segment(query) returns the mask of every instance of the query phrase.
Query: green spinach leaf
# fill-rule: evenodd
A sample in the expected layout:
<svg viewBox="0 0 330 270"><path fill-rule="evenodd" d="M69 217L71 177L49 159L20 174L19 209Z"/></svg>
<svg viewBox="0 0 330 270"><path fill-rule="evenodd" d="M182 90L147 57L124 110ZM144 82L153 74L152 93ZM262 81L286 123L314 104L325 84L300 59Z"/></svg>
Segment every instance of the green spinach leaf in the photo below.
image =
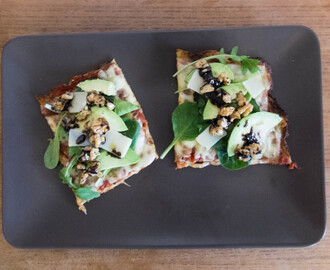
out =
<svg viewBox="0 0 330 270"><path fill-rule="evenodd" d="M132 139L132 142L130 146L131 149L134 149L137 139L139 134L140 126L139 122L135 120L127 118L122 118L124 121L128 129L127 131L124 131L120 133L123 134L123 135Z"/></svg>
<svg viewBox="0 0 330 270"><path fill-rule="evenodd" d="M75 189L73 190L76 196L81 199L84 200L89 201L100 196L100 194L94 191L89 187L80 187L82 188Z"/></svg>
<svg viewBox="0 0 330 270"><path fill-rule="evenodd" d="M111 96L103 94L103 95L107 101L110 101L108 102L114 103L115 97L116 96Z"/></svg>
<svg viewBox="0 0 330 270"><path fill-rule="evenodd" d="M136 110L140 108L140 106L136 105L133 104L127 101L121 100L114 100L113 102L115 106L114 112L120 116L121 116L128 113Z"/></svg>
<svg viewBox="0 0 330 270"><path fill-rule="evenodd" d="M77 87L75 92L83 92L83 90L79 87Z"/></svg>
<svg viewBox="0 0 330 270"><path fill-rule="evenodd" d="M199 113L199 108L197 103L186 102L181 104L176 108L172 114L172 122L174 134L174 138L170 145L166 149L160 157L162 160L171 149L178 141L186 140L190 141L195 140L197 136L201 133L199 126L209 124L209 121L204 121L201 113Z"/></svg>

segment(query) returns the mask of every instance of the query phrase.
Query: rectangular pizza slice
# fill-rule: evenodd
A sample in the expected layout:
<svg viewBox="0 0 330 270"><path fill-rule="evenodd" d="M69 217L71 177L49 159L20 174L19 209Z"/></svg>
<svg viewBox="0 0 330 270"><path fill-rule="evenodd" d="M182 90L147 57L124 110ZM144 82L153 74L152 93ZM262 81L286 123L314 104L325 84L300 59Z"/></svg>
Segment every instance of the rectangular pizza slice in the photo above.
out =
<svg viewBox="0 0 330 270"><path fill-rule="evenodd" d="M196 53L177 49L177 65L178 99L179 105L173 113L172 120L175 137L171 145L161 157L162 159L174 144L175 160L178 169L186 167L202 168L208 165L221 165L227 169L233 170L243 168L251 164L269 163L274 164L285 164L292 168L296 166L291 159L286 141L287 133L287 115L280 107L271 94L272 87L271 68L263 59L254 59L247 56L237 56L238 47L234 47L230 54L225 54L223 50L219 51L211 50ZM182 121L186 116L187 120ZM184 130L188 130L185 135Z"/></svg>
<svg viewBox="0 0 330 270"><path fill-rule="evenodd" d="M54 138L50 142L44 156L44 161L47 168L52 169L56 167L59 161L64 167L60 171L59 176L74 192L79 209L86 213L85 203L95 198L121 184L127 179L152 163L158 157L153 140L149 131L148 123L138 102L117 63L113 60L97 69L84 74L77 75L71 78L68 84L62 84L54 88L46 95L37 96L41 110L54 134Z"/></svg>

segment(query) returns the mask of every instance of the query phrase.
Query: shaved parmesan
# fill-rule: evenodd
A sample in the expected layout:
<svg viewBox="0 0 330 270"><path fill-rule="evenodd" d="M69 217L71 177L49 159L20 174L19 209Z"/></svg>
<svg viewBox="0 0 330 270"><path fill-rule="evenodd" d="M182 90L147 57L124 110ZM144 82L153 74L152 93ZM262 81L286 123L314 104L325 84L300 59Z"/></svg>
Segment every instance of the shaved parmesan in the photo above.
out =
<svg viewBox="0 0 330 270"><path fill-rule="evenodd" d="M243 84L244 86L251 95L254 98L258 96L265 88L261 74L259 72L259 74L245 81L243 81Z"/></svg>
<svg viewBox="0 0 330 270"><path fill-rule="evenodd" d="M132 142L132 139L123 135L115 130L114 129L110 129L105 135L105 143L100 145L100 149L101 148L121 158L125 156Z"/></svg>
<svg viewBox="0 0 330 270"><path fill-rule="evenodd" d="M77 113L81 112L84 108L86 106L87 102L86 97L87 99L87 93L85 92L77 92L73 93L73 99L72 99L70 107L68 109L69 113Z"/></svg>
<svg viewBox="0 0 330 270"><path fill-rule="evenodd" d="M209 131L211 125L207 127L202 133L197 136L196 140L199 144L203 146L208 150L222 138L226 135L226 132L224 131L223 135L217 136L218 135L212 136Z"/></svg>
<svg viewBox="0 0 330 270"><path fill-rule="evenodd" d="M197 69L193 74L187 85L187 88L192 90L198 93L200 93L200 89L205 83L203 79L199 74L199 70Z"/></svg>
<svg viewBox="0 0 330 270"><path fill-rule="evenodd" d="M89 142L87 135L82 143L78 144L77 143L77 138L84 134L83 133L81 129L77 128L78 129L70 129L69 132L69 138L68 143L69 147L76 146L87 146L92 145Z"/></svg>

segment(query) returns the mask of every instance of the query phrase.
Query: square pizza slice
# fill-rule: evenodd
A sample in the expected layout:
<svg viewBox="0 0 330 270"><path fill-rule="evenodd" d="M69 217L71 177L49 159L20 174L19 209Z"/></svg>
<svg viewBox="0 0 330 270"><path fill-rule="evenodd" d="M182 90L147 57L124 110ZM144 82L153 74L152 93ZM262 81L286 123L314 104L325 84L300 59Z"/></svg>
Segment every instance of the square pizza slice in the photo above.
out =
<svg viewBox="0 0 330 270"><path fill-rule="evenodd" d="M175 150L175 161L178 169L186 167L202 168L208 165L221 165L227 169L234 170L243 168L251 164L269 163L274 164L285 164L292 168L296 166L292 161L286 141L287 133L287 115L271 94L272 88L271 68L263 59L237 55L238 47L234 47L230 54L225 54L223 50L219 51L211 50L196 53L177 49L177 65L178 101L179 105L172 114L172 121L175 137L172 143L160 158L163 158L173 145Z"/></svg>
<svg viewBox="0 0 330 270"><path fill-rule="evenodd" d="M101 68L72 77L68 84L62 84L52 89L48 95L37 96L42 112L54 134L54 138L50 142L44 156L44 161L47 168L52 169L56 167L59 161L64 167L60 171L59 176L74 192L79 209L86 213L85 203L95 198L121 184L127 179L152 163L158 157L144 113L126 80L122 71L114 59L109 63L105 63Z"/></svg>

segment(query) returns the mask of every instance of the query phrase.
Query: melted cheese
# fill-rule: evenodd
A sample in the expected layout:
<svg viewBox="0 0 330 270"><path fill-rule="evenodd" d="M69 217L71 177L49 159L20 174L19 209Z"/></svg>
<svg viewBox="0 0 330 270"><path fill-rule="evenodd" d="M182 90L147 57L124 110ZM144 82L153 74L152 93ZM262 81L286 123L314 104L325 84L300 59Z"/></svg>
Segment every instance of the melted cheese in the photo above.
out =
<svg viewBox="0 0 330 270"><path fill-rule="evenodd" d="M182 141L177 143L174 147L178 161L185 161L190 158L193 152L195 153L195 160L201 160L204 162L208 162L217 160L217 154L213 147L209 150L201 145L195 140L193 141ZM261 159L252 163L262 163L262 159L270 159L278 157L280 149L281 136L281 129L280 124L270 131L269 131L265 137L261 139L261 144L263 151ZM262 78L264 89L255 99L257 103L260 107L261 111L268 111L268 93L271 83L268 77L266 67L265 65L259 65L261 78ZM183 89L187 88L187 84L185 81L186 76L190 73L193 67L191 67L179 73L177 77L178 83L178 89ZM186 102L194 102L193 95L191 90L187 90L179 93L179 104ZM228 64L234 73L235 81L243 78L241 71L240 65L236 64ZM178 62L178 69L181 69L186 63Z"/></svg>

